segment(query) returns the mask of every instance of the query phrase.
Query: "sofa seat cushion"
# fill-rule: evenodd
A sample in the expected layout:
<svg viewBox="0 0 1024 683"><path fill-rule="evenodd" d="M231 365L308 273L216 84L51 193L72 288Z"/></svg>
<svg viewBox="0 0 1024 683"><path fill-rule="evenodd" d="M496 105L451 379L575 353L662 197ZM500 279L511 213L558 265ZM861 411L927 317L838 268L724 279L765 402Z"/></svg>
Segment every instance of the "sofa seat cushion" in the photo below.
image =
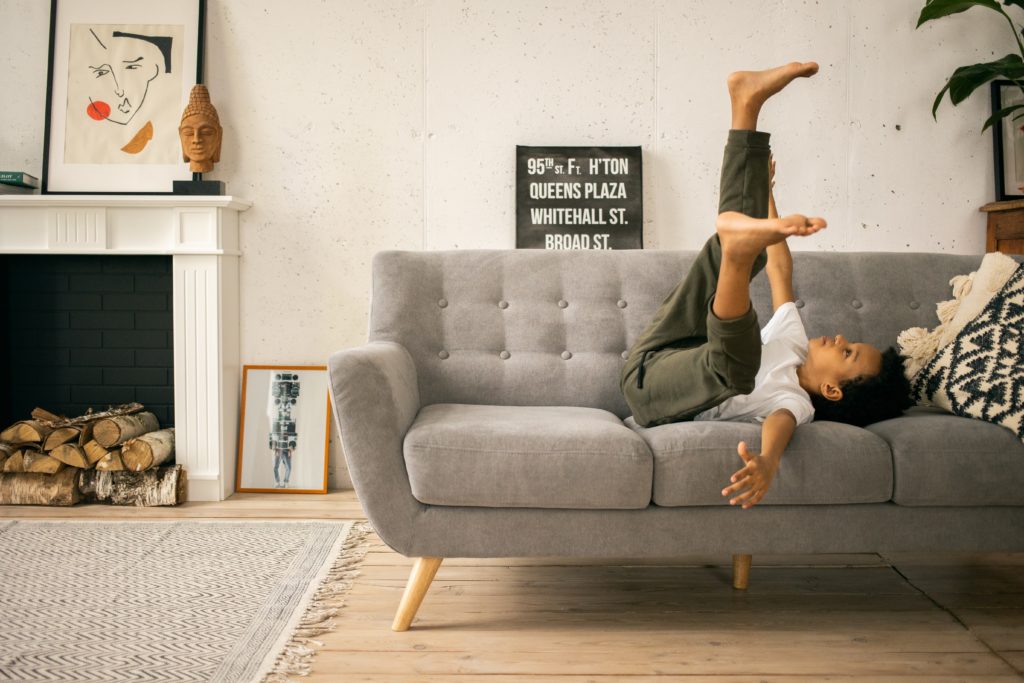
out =
<svg viewBox="0 0 1024 683"><path fill-rule="evenodd" d="M893 455L894 479L894 503L907 506L957 506L1024 505L1024 446L1014 433L1004 427L981 420L953 415L939 408L914 406L901 417L868 425L867 429L880 436L890 444Z"/></svg>
<svg viewBox="0 0 1024 683"><path fill-rule="evenodd" d="M403 450L413 496L423 503L454 506L643 509L650 505L653 461L645 442L612 413L597 408L562 406L511 406L441 403L423 406L404 438Z"/></svg>
<svg viewBox="0 0 1024 683"><path fill-rule="evenodd" d="M882 438L861 428L835 422L819 421L799 426L782 456L780 466L770 487L758 505L879 503L889 501L892 493L892 460L889 447ZM693 421L672 423L644 429L630 416L624 422L647 442L654 456L653 502L660 506L729 505L729 500L737 495L722 496L721 491L730 484L730 476L746 464L737 450L739 441L745 441L751 451L761 452L761 426L750 422L730 421Z"/></svg>

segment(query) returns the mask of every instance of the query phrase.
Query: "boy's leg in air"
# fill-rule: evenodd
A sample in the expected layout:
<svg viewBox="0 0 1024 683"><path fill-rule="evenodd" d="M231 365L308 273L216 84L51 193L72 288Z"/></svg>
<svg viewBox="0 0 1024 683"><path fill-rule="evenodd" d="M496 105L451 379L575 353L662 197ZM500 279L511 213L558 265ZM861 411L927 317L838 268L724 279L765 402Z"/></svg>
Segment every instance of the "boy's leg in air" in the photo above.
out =
<svg viewBox="0 0 1024 683"><path fill-rule="evenodd" d="M699 253L687 274L666 298L632 347L620 375L620 386L638 424L647 426L685 420L737 394L750 392L760 363L760 326L749 299L749 282L767 262L765 247L809 227L781 226L787 219L766 221L768 211L770 134L756 130L757 116L764 101L797 76L814 74L818 65L794 63L762 72L736 72L728 78L733 115L721 171L718 227Z"/></svg>

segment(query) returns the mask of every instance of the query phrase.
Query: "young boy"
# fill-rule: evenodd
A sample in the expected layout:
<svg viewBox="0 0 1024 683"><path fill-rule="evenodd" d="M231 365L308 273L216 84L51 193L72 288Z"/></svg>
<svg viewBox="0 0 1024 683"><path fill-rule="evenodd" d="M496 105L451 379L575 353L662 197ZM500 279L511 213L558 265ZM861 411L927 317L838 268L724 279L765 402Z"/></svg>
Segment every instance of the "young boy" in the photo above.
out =
<svg viewBox="0 0 1024 683"><path fill-rule="evenodd" d="M645 427L690 420L751 420L763 422L761 455L749 451L744 441L738 444L738 453L745 462L721 495L747 489L729 501L746 509L761 501L775 475L783 452L798 425L819 418L861 425L898 415L912 403L898 352L891 345L884 353L868 343L851 343L841 335L808 340L795 305L792 287L792 258L785 239L791 236L807 236L827 227L825 219L795 214L779 218L771 190L774 169L767 132L756 130L757 117L764 102L798 77L811 77L819 70L816 62L793 62L771 70L734 72L727 78L733 115L722 166L719 214L715 234L709 238L685 277L664 301L634 344L620 375L620 387L637 423ZM764 268L771 286L774 315L761 331L749 297L749 281Z"/></svg>

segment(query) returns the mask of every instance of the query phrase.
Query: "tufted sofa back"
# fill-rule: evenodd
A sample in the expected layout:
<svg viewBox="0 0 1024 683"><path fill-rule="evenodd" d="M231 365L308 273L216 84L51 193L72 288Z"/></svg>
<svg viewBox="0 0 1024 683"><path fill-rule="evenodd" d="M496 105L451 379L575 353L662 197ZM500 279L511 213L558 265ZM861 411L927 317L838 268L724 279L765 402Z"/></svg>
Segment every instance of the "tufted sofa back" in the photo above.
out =
<svg viewBox="0 0 1024 683"><path fill-rule="evenodd" d="M516 405L573 405L606 409L623 419L631 414L619 390L619 373L629 348L695 258L697 251L637 250L466 250L419 251L385 250L373 255L369 341L385 340L403 343L416 363L422 405L445 402ZM938 322L934 304L951 298L950 278L978 269L983 255L871 252L794 252L794 292L809 336L842 334L852 341L866 341L882 348L895 344L898 332L912 326L934 327ZM762 328L773 314L767 276L761 272L752 283L752 299Z"/></svg>

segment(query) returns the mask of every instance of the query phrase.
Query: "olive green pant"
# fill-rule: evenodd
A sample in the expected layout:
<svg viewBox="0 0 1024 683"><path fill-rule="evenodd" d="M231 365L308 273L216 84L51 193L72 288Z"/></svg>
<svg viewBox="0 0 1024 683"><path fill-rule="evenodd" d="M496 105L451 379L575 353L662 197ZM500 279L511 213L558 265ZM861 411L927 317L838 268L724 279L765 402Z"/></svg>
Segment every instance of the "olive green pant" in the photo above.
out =
<svg viewBox="0 0 1024 683"><path fill-rule="evenodd" d="M687 420L735 395L751 393L760 366L761 344L759 323L752 305L741 318L723 320L714 315L712 307L721 261L721 245L717 233L709 238L686 274L661 304L653 318L632 346L620 375L620 387L637 423L644 427ZM769 185L769 132L733 129L729 131L721 172L719 213L733 210L755 218L767 218ZM753 265L751 279L766 266L767 256L763 250Z"/></svg>

